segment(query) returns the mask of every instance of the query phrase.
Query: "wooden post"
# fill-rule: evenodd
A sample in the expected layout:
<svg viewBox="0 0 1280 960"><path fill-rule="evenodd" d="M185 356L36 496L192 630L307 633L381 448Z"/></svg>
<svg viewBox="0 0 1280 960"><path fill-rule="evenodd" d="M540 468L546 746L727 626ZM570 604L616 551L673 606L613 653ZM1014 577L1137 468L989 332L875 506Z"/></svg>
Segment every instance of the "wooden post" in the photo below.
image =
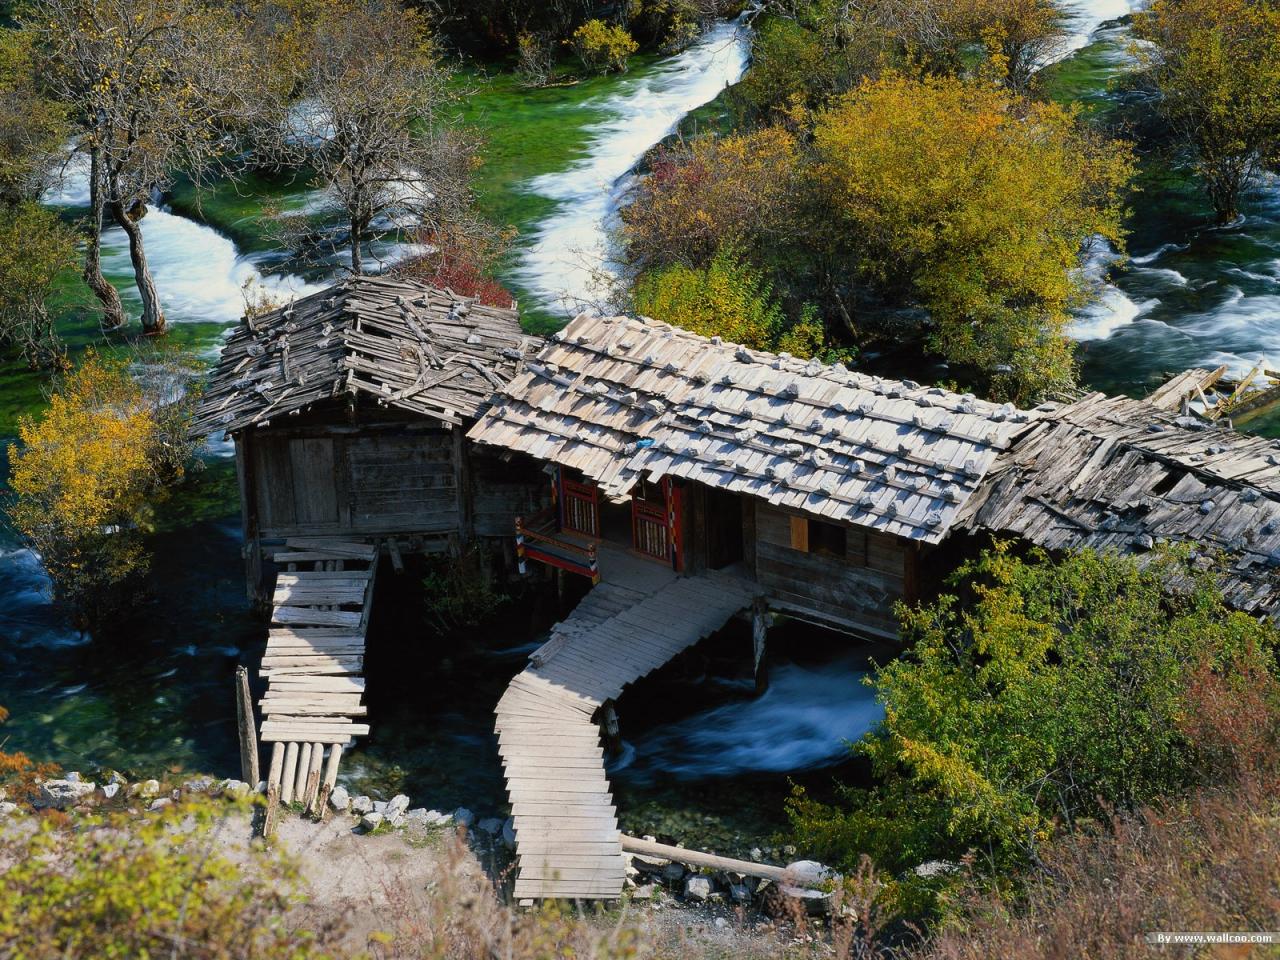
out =
<svg viewBox="0 0 1280 960"><path fill-rule="evenodd" d="M310 761L306 781L303 802L305 811L314 812L314 804L318 795L324 755L324 743L312 743Z"/></svg>
<svg viewBox="0 0 1280 960"><path fill-rule="evenodd" d="M755 683L757 695L763 694L768 688L768 670L766 641L770 618L767 603L763 597L757 597L752 604L752 636Z"/></svg>
<svg viewBox="0 0 1280 960"><path fill-rule="evenodd" d="M298 742L288 742L283 763L281 793L281 803L287 805L291 803L293 799L299 748Z"/></svg>
<svg viewBox="0 0 1280 960"><path fill-rule="evenodd" d="M523 517L518 516L515 521L516 537L516 545L517 567L519 574L524 575L527 573L527 566L525 556L524 527Z"/></svg>
<svg viewBox="0 0 1280 960"><path fill-rule="evenodd" d="M315 816L322 820L327 814L329 797L336 784L338 770L343 750L343 745L335 743L330 746L330 751L322 783L317 798Z"/></svg>
<svg viewBox="0 0 1280 960"><path fill-rule="evenodd" d="M611 753L615 754L621 751L621 742L619 722L614 701L608 700L601 706L601 717L600 724L601 732L607 750Z"/></svg>
<svg viewBox="0 0 1280 960"><path fill-rule="evenodd" d="M263 822L262 832L263 836L270 836L274 831L276 820L278 816L283 765L285 751L283 743L276 741L273 745L267 781L266 806Z"/></svg>
<svg viewBox="0 0 1280 960"><path fill-rule="evenodd" d="M247 668L240 664L236 669L236 698L241 760L242 779L248 783L251 790L255 790L261 779L259 765L259 754Z"/></svg>
<svg viewBox="0 0 1280 960"><path fill-rule="evenodd" d="M303 742L299 746L295 783L293 794L293 801L300 804L305 804L305 795L307 778L310 767L310 762L312 750L312 744Z"/></svg>

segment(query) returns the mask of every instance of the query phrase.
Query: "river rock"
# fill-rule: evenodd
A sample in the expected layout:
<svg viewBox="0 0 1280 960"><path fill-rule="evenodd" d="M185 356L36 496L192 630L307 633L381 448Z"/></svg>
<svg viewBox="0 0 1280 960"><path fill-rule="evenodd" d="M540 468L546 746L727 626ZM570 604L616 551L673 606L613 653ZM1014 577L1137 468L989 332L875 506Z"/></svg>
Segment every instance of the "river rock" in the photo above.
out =
<svg viewBox="0 0 1280 960"><path fill-rule="evenodd" d="M942 876L957 872L961 869L960 865L950 861L934 860L918 864L912 871L917 877L928 878Z"/></svg>
<svg viewBox="0 0 1280 960"><path fill-rule="evenodd" d="M503 822L501 819L491 817L482 819L478 822L477 826L479 830L491 836L496 836L502 832Z"/></svg>
<svg viewBox="0 0 1280 960"><path fill-rule="evenodd" d="M661 875L665 869L672 861L661 857L632 853L630 857L632 866L640 872L651 875Z"/></svg>
<svg viewBox="0 0 1280 960"><path fill-rule="evenodd" d="M373 803L373 812L381 813L385 815L388 808L388 801L376 800Z"/></svg>
<svg viewBox="0 0 1280 960"><path fill-rule="evenodd" d="M362 816L360 822L360 826L367 831L371 832L383 823L385 818L381 812L375 811L369 811Z"/></svg>
<svg viewBox="0 0 1280 960"><path fill-rule="evenodd" d="M112 770L107 778L108 783L120 786L126 785L128 781L124 776L117 771Z"/></svg>
<svg viewBox="0 0 1280 960"><path fill-rule="evenodd" d="M389 816L402 816L409 806L410 799L407 795L401 794L397 794L387 803L383 812Z"/></svg>
<svg viewBox="0 0 1280 960"><path fill-rule="evenodd" d="M113 799L119 791L120 787L119 783L108 783L102 786L102 791L106 799Z"/></svg>
<svg viewBox="0 0 1280 960"><path fill-rule="evenodd" d="M213 779L209 777L197 777L183 783L183 789L188 792L199 793L206 793L210 792L214 785Z"/></svg>
<svg viewBox="0 0 1280 960"><path fill-rule="evenodd" d="M465 828L470 828L475 822L475 817L472 811L464 807L459 807L452 813L453 821Z"/></svg>
<svg viewBox="0 0 1280 960"><path fill-rule="evenodd" d="M728 926L728 922L726 918L722 917L716 917L714 921L714 926L718 929L726 929Z"/></svg>
<svg viewBox="0 0 1280 960"><path fill-rule="evenodd" d="M684 880L684 898L694 902L704 902L712 895L713 887L711 879L700 875L691 875Z"/></svg>
<svg viewBox="0 0 1280 960"><path fill-rule="evenodd" d="M237 779L228 779L222 783L222 795L232 799L239 799L245 797L250 791L250 787L248 783Z"/></svg>
<svg viewBox="0 0 1280 960"><path fill-rule="evenodd" d="M147 808L149 812L158 812L171 805L173 801L169 798L165 797L161 797L153 800Z"/></svg>
<svg viewBox="0 0 1280 960"><path fill-rule="evenodd" d="M129 789L129 795L146 798L156 796L160 791L160 785L158 781L154 779L150 779L145 781L134 783Z"/></svg>
<svg viewBox="0 0 1280 960"><path fill-rule="evenodd" d="M364 794L353 799L351 803L351 812L358 816L362 816L374 810L374 801L369 797Z"/></svg>
<svg viewBox="0 0 1280 960"><path fill-rule="evenodd" d="M351 804L349 793L345 787L341 786L335 786L331 792L329 798L329 804L336 812L346 812Z"/></svg>
<svg viewBox="0 0 1280 960"><path fill-rule="evenodd" d="M664 881L673 885L679 883L686 873L686 869L684 865L677 862L670 862L661 870L661 875Z"/></svg>
<svg viewBox="0 0 1280 960"><path fill-rule="evenodd" d="M0 801L0 817L7 817L16 813L19 809L17 804L9 801Z"/></svg>
<svg viewBox="0 0 1280 960"><path fill-rule="evenodd" d="M41 782L39 795L34 804L38 809L49 809L64 810L75 805L94 792L96 788L95 783L68 779L57 779Z"/></svg>
<svg viewBox="0 0 1280 960"><path fill-rule="evenodd" d="M513 818L509 818L503 823L502 834L503 840L508 849L515 850L516 846L516 838Z"/></svg>
<svg viewBox="0 0 1280 960"><path fill-rule="evenodd" d="M760 847L753 847L749 854L750 860L754 862L762 862L764 854Z"/></svg>
<svg viewBox="0 0 1280 960"><path fill-rule="evenodd" d="M744 883L733 883L728 886L729 897L733 903L742 905L751 903L752 898L752 893L751 888Z"/></svg>
<svg viewBox="0 0 1280 960"><path fill-rule="evenodd" d="M631 892L629 897L633 900L652 900L659 887L655 884L645 884L643 885L637 885Z"/></svg>
<svg viewBox="0 0 1280 960"><path fill-rule="evenodd" d="M74 783L80 783L82 779L81 775L79 771L70 771L65 774L65 780Z"/></svg>
<svg viewBox="0 0 1280 960"><path fill-rule="evenodd" d="M777 886L779 893L786 898L801 903L807 912L813 914L823 914L831 912L834 902L833 881L837 879L836 875L827 867L815 861L797 861L787 865L784 877Z"/></svg>

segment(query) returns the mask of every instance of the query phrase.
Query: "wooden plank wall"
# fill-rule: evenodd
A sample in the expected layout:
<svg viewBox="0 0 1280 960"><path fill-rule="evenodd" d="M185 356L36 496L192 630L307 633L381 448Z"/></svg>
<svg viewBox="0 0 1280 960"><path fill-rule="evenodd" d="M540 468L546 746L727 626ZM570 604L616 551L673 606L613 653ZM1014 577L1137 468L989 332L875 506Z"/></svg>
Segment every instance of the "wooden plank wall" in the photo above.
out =
<svg viewBox="0 0 1280 960"><path fill-rule="evenodd" d="M805 522L807 518L757 502L755 513L755 563L757 580L778 607L808 614L829 622L881 636L896 637L897 627L892 605L905 595L907 575L907 550L902 540L848 526L845 558L803 551L793 546L793 542L792 519Z"/></svg>
<svg viewBox="0 0 1280 960"><path fill-rule="evenodd" d="M514 521L517 516L529 516L550 502L550 481L538 462L522 455L511 456L504 460L498 454L466 442L474 534L481 537L510 537L514 535Z"/></svg>

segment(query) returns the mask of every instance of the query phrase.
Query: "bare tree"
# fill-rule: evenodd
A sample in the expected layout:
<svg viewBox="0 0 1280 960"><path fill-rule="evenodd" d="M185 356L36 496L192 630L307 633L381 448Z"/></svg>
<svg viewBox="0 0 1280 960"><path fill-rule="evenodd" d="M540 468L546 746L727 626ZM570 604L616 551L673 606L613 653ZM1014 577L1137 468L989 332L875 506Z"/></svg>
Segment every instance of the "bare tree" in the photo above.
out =
<svg viewBox="0 0 1280 960"><path fill-rule="evenodd" d="M90 209L84 277L102 304L107 326L119 326L125 319L118 293L100 272L100 240L107 214L126 232L136 281L143 305L142 326L149 333L163 332L166 320L147 262L140 222L157 190L164 190L181 172L198 181L236 153L231 132L245 125L253 112L258 74L246 54L240 24L230 10L194 0L30 0L22 23L36 37L47 62L46 81L55 96L68 107L75 125L76 148L89 156Z"/></svg>
<svg viewBox="0 0 1280 960"><path fill-rule="evenodd" d="M277 62L292 73L292 82L281 86L290 90L294 101L278 125L274 143L284 162L315 171L314 183L330 210L341 214L346 224L350 271L358 275L364 271L365 242L377 226L431 230L469 206L469 177L475 146L444 114L454 99L449 76L422 16L392 0L363 0L354 4L323 0L296 14L293 27L279 31L280 42L290 48Z"/></svg>

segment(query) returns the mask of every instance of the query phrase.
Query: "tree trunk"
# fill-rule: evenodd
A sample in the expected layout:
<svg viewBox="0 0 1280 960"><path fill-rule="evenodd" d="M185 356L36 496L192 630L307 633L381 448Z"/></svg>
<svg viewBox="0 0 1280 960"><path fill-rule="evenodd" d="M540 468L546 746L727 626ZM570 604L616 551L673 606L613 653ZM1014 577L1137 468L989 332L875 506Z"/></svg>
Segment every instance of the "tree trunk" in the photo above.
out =
<svg viewBox="0 0 1280 960"><path fill-rule="evenodd" d="M145 253L140 222L146 211L145 203L139 201L128 207L118 201L112 204L113 216L128 236L131 259L136 282L142 302L142 326L145 334L158 334L165 332L166 322L155 285L151 276Z"/></svg>
<svg viewBox="0 0 1280 960"><path fill-rule="evenodd" d="M126 319L121 299L115 287L105 279L101 271L101 237L104 226L105 202L99 149L90 150L90 215L88 237L83 273L83 278L101 304L103 313L102 326L107 329L115 329L124 325Z"/></svg>
<svg viewBox="0 0 1280 960"><path fill-rule="evenodd" d="M351 270L354 277L363 275L362 256L362 236L364 228L363 222L358 218L352 218L350 225L351 236L350 240L351 248Z"/></svg>

